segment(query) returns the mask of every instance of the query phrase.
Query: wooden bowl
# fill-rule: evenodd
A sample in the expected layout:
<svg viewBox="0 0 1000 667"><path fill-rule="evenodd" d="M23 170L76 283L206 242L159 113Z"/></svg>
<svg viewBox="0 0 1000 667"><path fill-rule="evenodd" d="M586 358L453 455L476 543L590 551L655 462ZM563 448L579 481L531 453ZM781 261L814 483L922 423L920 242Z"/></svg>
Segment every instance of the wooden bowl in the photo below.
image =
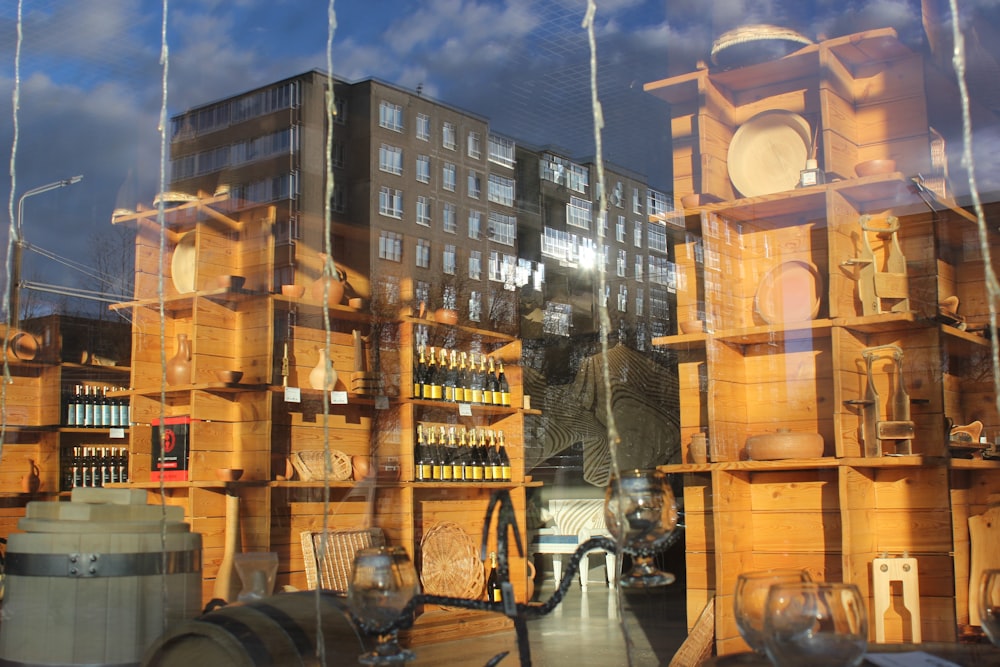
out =
<svg viewBox="0 0 1000 667"><path fill-rule="evenodd" d="M244 374L242 371L234 370L216 370L215 374L219 381L227 384L234 383L239 383Z"/></svg>
<svg viewBox="0 0 1000 667"><path fill-rule="evenodd" d="M689 320L687 321L683 321L679 323L679 329L684 334L690 334L704 332L704 322L701 320Z"/></svg>
<svg viewBox="0 0 1000 667"><path fill-rule="evenodd" d="M306 289L304 285L291 284L281 285L281 291L282 295L295 298L301 298L305 293Z"/></svg>
<svg viewBox="0 0 1000 667"><path fill-rule="evenodd" d="M821 435L817 433L795 432L782 428L773 433L760 434L749 437L746 442L746 451L748 459L755 460L804 459L822 457L824 450L824 441Z"/></svg>
<svg viewBox="0 0 1000 667"><path fill-rule="evenodd" d="M855 167L856 174L860 177L889 174L896 171L896 164L895 160L889 159L874 159L858 163Z"/></svg>
<svg viewBox="0 0 1000 667"><path fill-rule="evenodd" d="M233 482L237 481L242 477L244 470L239 468L219 468L215 470L216 476L220 481L227 482Z"/></svg>
<svg viewBox="0 0 1000 667"><path fill-rule="evenodd" d="M246 281L245 277L236 275L221 275L216 278L216 283L219 288L235 291L242 290Z"/></svg>

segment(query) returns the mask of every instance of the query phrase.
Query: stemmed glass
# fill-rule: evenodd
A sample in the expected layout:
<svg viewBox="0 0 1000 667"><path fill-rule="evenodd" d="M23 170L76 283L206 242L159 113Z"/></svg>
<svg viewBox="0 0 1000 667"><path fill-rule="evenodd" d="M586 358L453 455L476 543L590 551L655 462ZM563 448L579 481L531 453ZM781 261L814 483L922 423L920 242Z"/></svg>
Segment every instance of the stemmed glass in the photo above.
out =
<svg viewBox="0 0 1000 667"><path fill-rule="evenodd" d="M856 585L847 583L799 582L772 585L765 606L764 634L766 655L776 667L855 667L862 662L867 648L868 630L866 604Z"/></svg>
<svg viewBox="0 0 1000 667"><path fill-rule="evenodd" d="M987 569L981 574L978 607L981 627L994 646L1000 647L1000 569Z"/></svg>
<svg viewBox="0 0 1000 667"><path fill-rule="evenodd" d="M605 494L605 522L609 531L623 546L624 550L633 556L633 566L630 572L620 577L621 586L637 588L661 586L673 583L675 579L673 574L660 571L653 563L653 557L657 551L664 547L677 524L678 513L674 496L664 474L656 470L633 470L623 472L612 478Z"/></svg>
<svg viewBox="0 0 1000 667"><path fill-rule="evenodd" d="M377 642L374 650L359 657L359 663L367 665L391 665L410 661L416 658L414 653L399 646L397 639L397 631L385 629L397 619L411 599L419 593L419 586L415 569L404 548L383 546L358 550L355 556L353 569L348 591L348 606L367 632L378 633Z"/></svg>
<svg viewBox="0 0 1000 667"><path fill-rule="evenodd" d="M770 588L773 584L809 582L811 578L806 570L785 568L745 572L739 575L734 596L734 615L740 635L753 651L761 655L765 654L764 633L765 605Z"/></svg>

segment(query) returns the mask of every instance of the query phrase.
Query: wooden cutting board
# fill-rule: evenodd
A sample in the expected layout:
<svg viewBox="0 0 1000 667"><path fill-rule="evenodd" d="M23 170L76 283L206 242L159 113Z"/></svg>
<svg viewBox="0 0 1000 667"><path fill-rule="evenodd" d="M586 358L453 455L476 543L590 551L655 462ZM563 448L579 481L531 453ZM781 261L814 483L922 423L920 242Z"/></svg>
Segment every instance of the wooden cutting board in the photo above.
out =
<svg viewBox="0 0 1000 667"><path fill-rule="evenodd" d="M969 588L969 601L970 625L980 626L980 617L978 609L980 579L984 570L1000 568L1000 505L989 509L980 515L969 517L971 561L970 565Z"/></svg>

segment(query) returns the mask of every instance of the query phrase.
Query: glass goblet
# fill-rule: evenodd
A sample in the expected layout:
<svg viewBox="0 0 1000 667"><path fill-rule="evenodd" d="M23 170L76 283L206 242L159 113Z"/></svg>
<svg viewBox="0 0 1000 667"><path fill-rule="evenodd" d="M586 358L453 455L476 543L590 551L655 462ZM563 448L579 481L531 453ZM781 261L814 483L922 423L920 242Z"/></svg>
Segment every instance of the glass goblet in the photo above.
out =
<svg viewBox="0 0 1000 667"><path fill-rule="evenodd" d="M413 597L419 593L419 586L415 569L405 550L400 547L376 547L359 550L355 556L353 569L348 589L348 605L367 633L377 634L377 642L374 650L359 657L359 663L369 665L390 665L415 660L414 653L399 646L395 629L387 629L396 620Z"/></svg>
<svg viewBox="0 0 1000 667"><path fill-rule="evenodd" d="M993 645L1000 647L1000 569L988 569L983 571L980 580L978 607L982 629Z"/></svg>
<svg viewBox="0 0 1000 667"><path fill-rule="evenodd" d="M668 544L670 536L676 528L678 515L675 498L664 474L656 470L633 470L622 472L611 479L605 495L605 523L610 533L623 545L624 551L633 556L633 566L629 573L623 575L620 580L621 586L637 588L668 585L675 581L674 575L659 570L653 563L654 554Z"/></svg>
<svg viewBox="0 0 1000 667"><path fill-rule="evenodd" d="M776 584L770 588L765 607L764 635L766 655L776 667L798 667L805 664L811 667L855 667L861 663L867 648L868 630L866 603L856 585L845 583L803 582Z"/></svg>
<svg viewBox="0 0 1000 667"><path fill-rule="evenodd" d="M812 581L808 571L788 568L745 572L738 576L734 597L734 616L741 636L754 652L764 656L764 627L765 605L770 587L778 583L795 583Z"/></svg>

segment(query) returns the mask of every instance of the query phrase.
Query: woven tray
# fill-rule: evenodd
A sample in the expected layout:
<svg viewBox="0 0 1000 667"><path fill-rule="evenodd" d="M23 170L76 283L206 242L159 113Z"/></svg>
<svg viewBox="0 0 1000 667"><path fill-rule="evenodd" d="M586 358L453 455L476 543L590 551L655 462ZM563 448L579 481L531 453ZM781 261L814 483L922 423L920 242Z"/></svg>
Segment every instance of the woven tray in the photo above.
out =
<svg viewBox="0 0 1000 667"><path fill-rule="evenodd" d="M352 473L352 464L350 456L336 449L330 449L330 474L325 476L325 463L324 450L307 450L299 452L295 452L290 455L290 460L301 481L341 481L350 480Z"/></svg>
<svg viewBox="0 0 1000 667"><path fill-rule="evenodd" d="M437 522L425 532L421 541L421 581L424 592L428 594L470 599L482 599L485 577L483 563L479 558L477 546L459 525L451 522Z"/></svg>
<svg viewBox="0 0 1000 667"><path fill-rule="evenodd" d="M316 531L304 531L300 534L307 585L309 589L321 588L342 595L347 593L356 552L363 548L382 546L386 543L381 528L345 530ZM323 549L325 538L325 552Z"/></svg>

